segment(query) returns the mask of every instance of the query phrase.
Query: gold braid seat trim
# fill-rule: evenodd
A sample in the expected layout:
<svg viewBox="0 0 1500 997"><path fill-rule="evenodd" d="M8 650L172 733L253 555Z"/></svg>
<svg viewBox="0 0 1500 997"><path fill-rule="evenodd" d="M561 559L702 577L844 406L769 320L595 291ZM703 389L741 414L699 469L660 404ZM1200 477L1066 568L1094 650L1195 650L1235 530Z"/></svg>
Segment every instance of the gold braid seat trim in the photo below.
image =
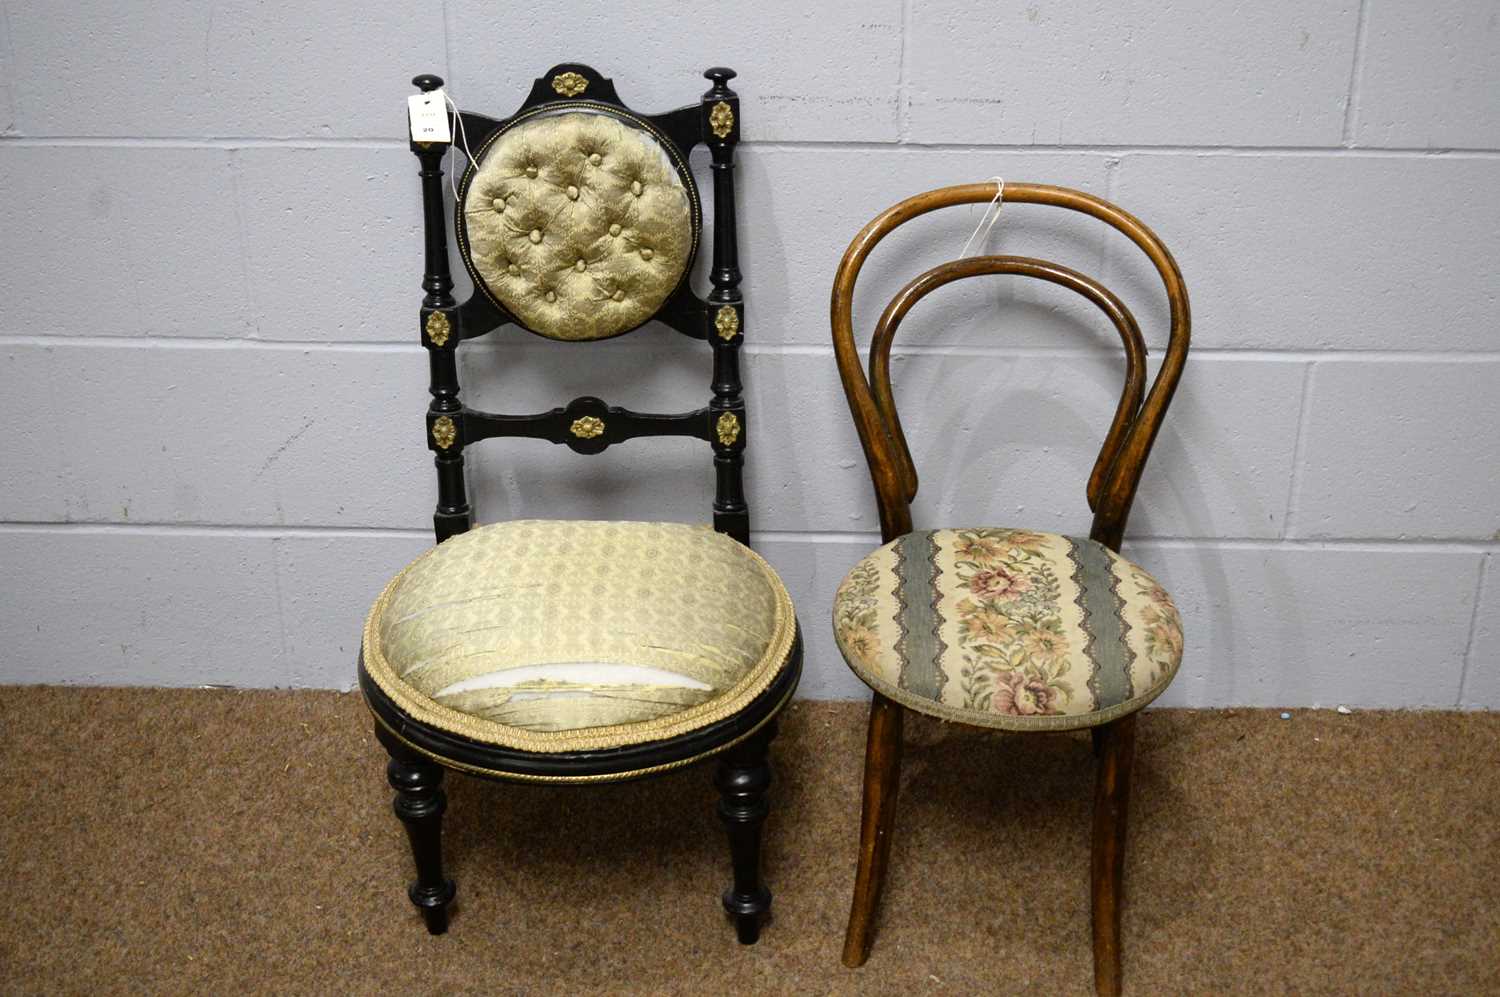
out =
<svg viewBox="0 0 1500 997"><path fill-rule="evenodd" d="M756 552L706 527L683 524L531 520L496 524L463 533L426 552L395 577L377 599L364 628L363 660L368 676L402 711L423 724L482 743L535 752L599 750L666 740L734 716L765 691L787 665L797 629L791 599L773 569Z"/></svg>

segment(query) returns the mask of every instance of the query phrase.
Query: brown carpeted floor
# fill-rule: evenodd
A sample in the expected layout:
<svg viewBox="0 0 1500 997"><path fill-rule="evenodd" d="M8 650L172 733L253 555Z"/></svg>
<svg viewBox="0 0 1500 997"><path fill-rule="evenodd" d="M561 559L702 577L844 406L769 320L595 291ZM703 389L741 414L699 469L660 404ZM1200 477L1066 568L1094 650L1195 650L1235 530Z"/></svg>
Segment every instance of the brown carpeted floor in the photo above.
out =
<svg viewBox="0 0 1500 997"><path fill-rule="evenodd" d="M502 785L449 776L448 857L460 891L451 933L431 939L404 897L410 862L360 700L353 694L0 688L3 820L0 824L0 989L23 993L885 993L1086 993L1091 989L1087 883L1088 813L1092 760L1085 736L1001 736L927 722L910 723L900 816L880 935L868 966L854 973L840 967L839 949L852 879L864 706L798 703L783 724L767 859L777 910L758 947L739 948L717 904L729 870L706 767L636 784L577 789ZM1141 721L1124 918L1128 993L1500 993L1500 714L1369 714L1151 711Z"/></svg>

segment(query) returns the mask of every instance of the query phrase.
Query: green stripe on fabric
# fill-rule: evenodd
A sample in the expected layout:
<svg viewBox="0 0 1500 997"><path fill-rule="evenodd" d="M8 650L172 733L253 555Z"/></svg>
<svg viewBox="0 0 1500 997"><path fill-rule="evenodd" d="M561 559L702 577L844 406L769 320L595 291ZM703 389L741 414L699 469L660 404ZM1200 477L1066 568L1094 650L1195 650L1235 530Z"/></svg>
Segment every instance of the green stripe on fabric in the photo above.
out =
<svg viewBox="0 0 1500 997"><path fill-rule="evenodd" d="M902 664L897 685L915 694L933 700L940 700L947 677L941 668L940 659L946 648L938 633L942 618L936 607L937 589L936 541L930 531L909 533L898 539L896 546L897 594L901 635L898 641L898 653Z"/></svg>
<svg viewBox="0 0 1500 997"><path fill-rule="evenodd" d="M1079 591L1076 602L1083 611L1082 625L1087 637L1085 652L1091 663L1091 674L1088 685L1095 697L1094 710L1107 709L1132 697L1130 671L1135 655L1125 639L1128 627L1121 614L1123 602L1118 593L1118 582L1111 569L1112 562L1107 549L1094 541L1069 538L1069 558L1074 565L1073 580Z"/></svg>

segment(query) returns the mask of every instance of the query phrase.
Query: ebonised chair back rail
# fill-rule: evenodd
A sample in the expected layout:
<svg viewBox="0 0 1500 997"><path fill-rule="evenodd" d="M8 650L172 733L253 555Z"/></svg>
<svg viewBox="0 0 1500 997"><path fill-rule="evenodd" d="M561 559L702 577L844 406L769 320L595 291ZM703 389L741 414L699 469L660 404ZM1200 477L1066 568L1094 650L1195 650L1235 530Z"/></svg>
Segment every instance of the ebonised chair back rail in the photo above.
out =
<svg viewBox="0 0 1500 997"><path fill-rule="evenodd" d="M1148 394L1144 391L1146 350L1136 321L1120 300L1094 280L1060 265L1025 257L997 256L952 261L917 277L899 292L884 311L871 345L869 381L864 376L853 336L852 298L859 271L874 246L893 229L927 212L952 205L989 202L996 196L997 184L985 183L940 188L904 200L873 219L853 240L836 274L831 302L833 337L841 377L872 475L886 541L912 530L910 503L917 491L917 476L893 401L888 354L900 321L916 302L937 288L956 280L988 273L1016 274L1057 283L1089 299L1112 320L1126 350L1127 370L1121 399L1090 476L1086 495L1094 515L1090 536L1117 551L1144 465L1185 364L1190 335L1190 312L1185 286L1174 258L1145 224L1109 202L1078 191L1046 185L1007 182L1003 191L1007 203L1033 203L1067 208L1102 220L1131 239L1151 260L1163 282L1169 305L1170 328L1165 358Z"/></svg>
<svg viewBox="0 0 1500 997"><path fill-rule="evenodd" d="M610 445L641 437L674 436L695 438L709 443L723 437L735 436L727 445L737 446L743 426L743 411L734 413L733 432L729 421L719 426L724 414L708 407L676 414L643 413L610 405L595 397L583 396L562 407L531 415L517 415L483 412L466 407L449 417L454 425L453 446L495 438L533 438L568 446L576 452L590 454L601 452ZM442 449L437 441L432 442L433 449Z"/></svg>

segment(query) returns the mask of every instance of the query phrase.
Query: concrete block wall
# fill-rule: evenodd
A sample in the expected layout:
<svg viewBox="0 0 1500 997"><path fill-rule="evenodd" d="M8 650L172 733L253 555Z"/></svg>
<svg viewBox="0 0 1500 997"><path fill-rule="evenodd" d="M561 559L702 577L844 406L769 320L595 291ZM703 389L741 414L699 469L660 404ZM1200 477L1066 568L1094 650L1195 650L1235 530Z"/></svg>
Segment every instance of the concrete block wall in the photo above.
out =
<svg viewBox="0 0 1500 997"><path fill-rule="evenodd" d="M879 209L922 188L992 177L1069 184L1113 199L1152 225L1175 250L1193 296L1196 347L1138 499L1127 549L1175 592L1188 624L1187 659L1168 704L1490 708L1500 706L1500 490L1500 117L1500 16L1486 0L1327 0L1259 5L838 0L713 8L657 0L625 6L539 0L502 17L475 0L406 5L264 2L116 4L0 0L0 446L1 682L349 687L362 614L385 578L427 546L435 487L422 433L427 365L411 331L420 293L419 194L402 129L410 76L435 70L463 106L503 115L550 64L577 59L600 67L634 106L660 110L697 99L706 65L737 67L744 131L739 173L749 340L744 365L754 430L747 469L757 544L790 584L809 638L805 696L862 697L828 638L829 596L846 569L879 541L870 487L833 368L826 317L829 282L847 240ZM1058 289L996 280L947 289L907 321L894 368L923 482L917 521L1087 529L1082 487L1123 371L1108 326ZM594 459L519 440L472 450L473 494L481 520L540 515L705 520L711 492L706 450L690 441L627 444ZM520 412L589 392L632 407L684 407L707 399L707 353L662 329L583 349L509 333L464 346L463 374L470 403ZM1093 223L1027 206L1008 207L988 248L1046 256L1099 276L1123 294L1159 348L1166 307L1145 260ZM978 208L930 216L888 240L868 266L857 304L862 331L905 278L956 254L981 214Z"/></svg>

